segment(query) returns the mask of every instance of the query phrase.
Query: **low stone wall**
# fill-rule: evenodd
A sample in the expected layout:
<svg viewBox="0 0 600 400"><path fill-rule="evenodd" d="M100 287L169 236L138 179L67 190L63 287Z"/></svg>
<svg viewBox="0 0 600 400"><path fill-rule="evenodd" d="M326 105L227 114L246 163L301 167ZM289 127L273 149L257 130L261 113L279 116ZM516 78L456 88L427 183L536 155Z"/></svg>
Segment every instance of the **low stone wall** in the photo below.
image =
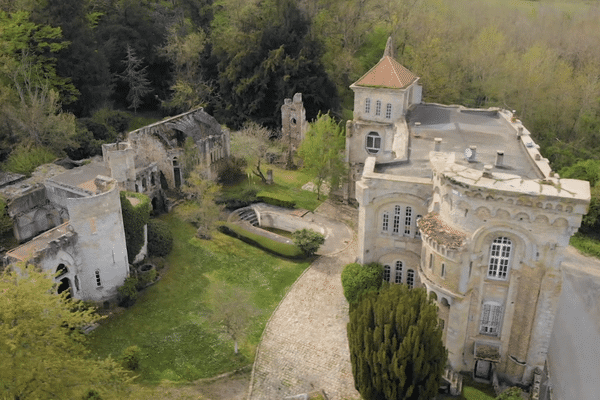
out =
<svg viewBox="0 0 600 400"><path fill-rule="evenodd" d="M292 232L303 229L311 229L322 234L326 234L325 229L312 221L310 217L304 218L299 217L286 213L264 209L259 206L252 206L258 216L259 226L263 227L280 229L286 231Z"/></svg>

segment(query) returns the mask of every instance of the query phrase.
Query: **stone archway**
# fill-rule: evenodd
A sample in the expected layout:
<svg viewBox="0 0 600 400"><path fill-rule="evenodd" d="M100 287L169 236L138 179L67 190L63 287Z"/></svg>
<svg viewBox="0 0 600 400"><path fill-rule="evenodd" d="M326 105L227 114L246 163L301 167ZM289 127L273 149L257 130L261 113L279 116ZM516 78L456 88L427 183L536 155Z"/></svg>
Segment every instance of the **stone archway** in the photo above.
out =
<svg viewBox="0 0 600 400"><path fill-rule="evenodd" d="M66 291L67 293L67 298L71 298L72 297L72 293L71 284L69 278L65 277L59 281L59 284L57 288L57 293L60 294Z"/></svg>

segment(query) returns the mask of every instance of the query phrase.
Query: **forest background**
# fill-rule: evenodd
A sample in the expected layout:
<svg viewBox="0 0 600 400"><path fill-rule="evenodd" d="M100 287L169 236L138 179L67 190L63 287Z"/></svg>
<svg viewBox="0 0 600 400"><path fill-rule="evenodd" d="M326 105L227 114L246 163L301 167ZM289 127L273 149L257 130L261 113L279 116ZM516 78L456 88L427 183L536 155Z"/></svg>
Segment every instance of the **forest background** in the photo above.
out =
<svg viewBox="0 0 600 400"><path fill-rule="evenodd" d="M65 155L77 160L101 153L101 143L114 141L130 128L131 115L126 110L163 116L185 111L201 105L220 122L236 130L249 120L276 130L280 128L280 108L285 98L301 91L309 120L328 111L341 120L352 118L353 96L349 86L381 58L388 35L394 39L397 60L421 78L425 101L480 107L500 106L514 111L531 132L556 171L597 183L600 169L600 44L600 6L599 1L451 0L0 0L0 161L8 171L19 156L43 149L42 159Z"/></svg>

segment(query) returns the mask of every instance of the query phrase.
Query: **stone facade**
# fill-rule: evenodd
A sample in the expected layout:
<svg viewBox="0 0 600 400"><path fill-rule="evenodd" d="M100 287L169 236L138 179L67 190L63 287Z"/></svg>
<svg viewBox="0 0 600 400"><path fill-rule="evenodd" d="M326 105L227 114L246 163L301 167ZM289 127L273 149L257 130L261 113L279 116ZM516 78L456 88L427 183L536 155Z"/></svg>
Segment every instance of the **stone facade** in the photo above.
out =
<svg viewBox="0 0 600 400"><path fill-rule="evenodd" d="M402 71L387 54L380 62L351 87L355 92L354 120L348 122L346 155L352 171L348 197L359 202L359 263L380 262L385 266L384 280L425 287L437 300L444 341L449 353L449 367L456 371L470 371L478 378L491 379L493 373L506 382L530 385L536 368L544 368L562 283L561 262L570 238L577 230L590 202L589 182L559 178L540 154L527 129L507 111L498 109L478 110L421 103L417 77L404 71L405 83L398 81L399 74L386 74L390 69ZM380 114L373 113L373 104L380 103ZM383 106L392 111L382 116Z"/></svg>
<svg viewBox="0 0 600 400"><path fill-rule="evenodd" d="M13 222L14 235L22 245L5 253L3 266L18 262L30 262L56 275L59 292L69 289L72 297L97 302L111 301L117 294L117 287L121 286L128 275L129 269L119 191L131 191L146 194L150 199L154 210L158 211L168 209L165 191L176 189L182 184L186 166L191 169L200 163L202 171L207 178L215 177L219 161L230 155L229 132L222 130L217 121L200 108L130 132L125 142L102 145L102 159L70 170L51 164L39 167L30 179L21 181L15 178L7 179L0 189L0 193L7 199L7 211ZM192 138L191 159L182 165L183 146L187 137ZM141 261L145 253L145 246L135 260Z"/></svg>
<svg viewBox="0 0 600 400"><path fill-rule="evenodd" d="M282 122L282 134L281 139L284 144L289 146L292 150L297 149L304 138L308 127L308 123L306 119L306 112L302 102L302 93L296 93L293 97L293 99L285 99L281 108Z"/></svg>

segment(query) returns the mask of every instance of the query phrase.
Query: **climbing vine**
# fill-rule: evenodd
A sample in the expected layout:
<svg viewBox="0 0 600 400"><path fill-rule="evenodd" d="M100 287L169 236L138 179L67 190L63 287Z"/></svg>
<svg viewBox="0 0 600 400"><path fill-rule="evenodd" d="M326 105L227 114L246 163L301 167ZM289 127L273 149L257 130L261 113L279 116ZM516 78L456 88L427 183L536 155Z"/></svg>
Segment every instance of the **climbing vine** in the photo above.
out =
<svg viewBox="0 0 600 400"><path fill-rule="evenodd" d="M129 263L132 263L144 244L144 226L148 223L150 215L150 199L145 195L138 193L121 191L120 196L126 242ZM133 205L129 198L140 200L138 204Z"/></svg>

